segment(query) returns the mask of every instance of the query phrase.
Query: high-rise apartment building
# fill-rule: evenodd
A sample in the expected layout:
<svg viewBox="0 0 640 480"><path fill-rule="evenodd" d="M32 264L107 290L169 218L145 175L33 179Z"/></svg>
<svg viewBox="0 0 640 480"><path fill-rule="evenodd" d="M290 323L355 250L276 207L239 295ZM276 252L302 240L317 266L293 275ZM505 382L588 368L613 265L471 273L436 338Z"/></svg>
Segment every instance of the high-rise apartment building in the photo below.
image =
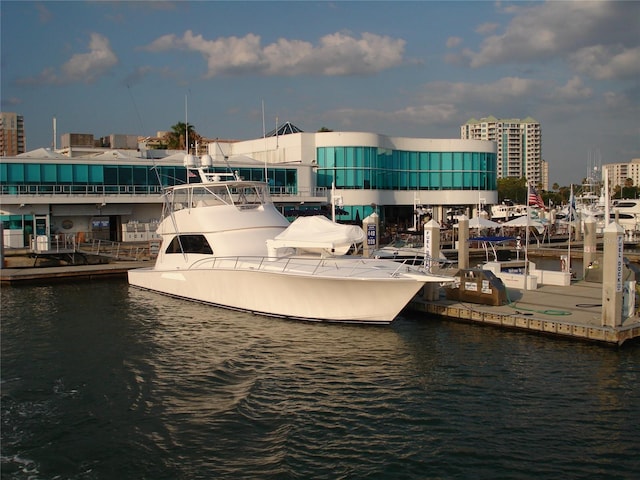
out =
<svg viewBox="0 0 640 480"><path fill-rule="evenodd" d="M631 159L631 161L626 163L614 163L602 165L602 169L607 171L609 183L612 188L618 187L624 187L627 182L627 179L631 179L632 185L635 186L640 186L640 158L635 159Z"/></svg>
<svg viewBox="0 0 640 480"><path fill-rule="evenodd" d="M15 113L7 112L0 112L0 155L5 156L14 156L26 152L26 146L24 124L24 117Z"/></svg>
<svg viewBox="0 0 640 480"><path fill-rule="evenodd" d="M518 178L525 177L535 185L543 184L544 178L541 151L541 128L539 123L530 117L523 119L500 119L491 116L478 120L473 118L461 126L461 139L493 140L497 145L497 160L498 178L514 177Z"/></svg>

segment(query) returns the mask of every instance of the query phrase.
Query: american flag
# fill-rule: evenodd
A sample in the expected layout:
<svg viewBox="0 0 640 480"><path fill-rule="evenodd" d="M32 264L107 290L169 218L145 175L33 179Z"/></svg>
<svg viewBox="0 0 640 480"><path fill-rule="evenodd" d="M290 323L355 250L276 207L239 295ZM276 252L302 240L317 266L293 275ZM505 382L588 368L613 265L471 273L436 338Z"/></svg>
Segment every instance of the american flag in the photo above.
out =
<svg viewBox="0 0 640 480"><path fill-rule="evenodd" d="M528 204L532 206L536 206L541 208L545 208L545 205L541 196L533 185L532 184L529 188Z"/></svg>

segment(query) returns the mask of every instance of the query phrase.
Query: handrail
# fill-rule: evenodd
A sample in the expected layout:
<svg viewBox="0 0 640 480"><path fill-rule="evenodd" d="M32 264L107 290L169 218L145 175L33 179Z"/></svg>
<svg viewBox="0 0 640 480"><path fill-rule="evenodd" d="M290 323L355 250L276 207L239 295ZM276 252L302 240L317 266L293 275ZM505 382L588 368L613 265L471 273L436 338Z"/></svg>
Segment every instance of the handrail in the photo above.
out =
<svg viewBox="0 0 640 480"><path fill-rule="evenodd" d="M109 197L121 195L136 196L156 196L164 193L164 187L157 185L80 185L58 184L38 185L16 184L2 184L0 188L0 196L42 196L49 197L58 196L101 197L105 196ZM328 191L327 187L304 188L292 187L269 187L270 195L274 197L298 198L311 196L316 197L327 197Z"/></svg>
<svg viewBox="0 0 640 480"><path fill-rule="evenodd" d="M341 260L353 260L353 258L344 259L338 258L282 257L247 256L231 256L229 257L211 257L199 259L188 266L188 270L206 267L210 264L211 269L228 267L237 270L247 270L258 271L271 270L284 273L295 270L295 264L313 266L309 273L311 277L319 274L320 269L330 267L337 271L342 269ZM346 276L352 276L359 272L366 271L379 271L375 265L368 265L364 258L357 263L349 262L349 267L351 270ZM397 262L397 267L388 276L394 278L400 276L402 269L406 268L407 271L422 272L421 266L410 265L406 260L402 262ZM241 265L243 261L251 263L246 266ZM250 262L254 259L259 261ZM225 262L229 262L227 266Z"/></svg>

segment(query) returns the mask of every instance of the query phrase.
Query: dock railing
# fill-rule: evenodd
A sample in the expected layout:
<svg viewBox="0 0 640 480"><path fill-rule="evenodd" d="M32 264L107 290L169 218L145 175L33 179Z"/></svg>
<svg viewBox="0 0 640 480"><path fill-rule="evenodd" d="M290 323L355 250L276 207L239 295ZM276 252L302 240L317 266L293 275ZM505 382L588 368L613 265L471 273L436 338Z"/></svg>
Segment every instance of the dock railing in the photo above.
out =
<svg viewBox="0 0 640 480"><path fill-rule="evenodd" d="M29 243L31 252L40 256L70 254L78 253L86 255L91 255L111 258L118 260L142 260L150 258L150 243L130 242L132 243L118 242L103 239L89 238L87 234L69 233L67 234L53 234L49 236L41 235L32 236Z"/></svg>

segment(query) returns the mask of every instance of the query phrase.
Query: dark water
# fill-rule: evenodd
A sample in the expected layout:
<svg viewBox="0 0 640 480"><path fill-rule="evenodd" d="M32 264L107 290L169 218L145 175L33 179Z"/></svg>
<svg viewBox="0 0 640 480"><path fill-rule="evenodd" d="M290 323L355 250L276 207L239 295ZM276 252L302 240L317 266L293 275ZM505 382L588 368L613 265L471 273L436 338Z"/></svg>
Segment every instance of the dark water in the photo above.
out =
<svg viewBox="0 0 640 480"><path fill-rule="evenodd" d="M42 287L3 288L1 293L2 479L209 479L220 478L299 479L564 478L637 478L640 468L640 347L632 344L619 349L419 317L402 318L390 327L366 327L314 324L279 320L226 311L130 289L123 280Z"/></svg>

